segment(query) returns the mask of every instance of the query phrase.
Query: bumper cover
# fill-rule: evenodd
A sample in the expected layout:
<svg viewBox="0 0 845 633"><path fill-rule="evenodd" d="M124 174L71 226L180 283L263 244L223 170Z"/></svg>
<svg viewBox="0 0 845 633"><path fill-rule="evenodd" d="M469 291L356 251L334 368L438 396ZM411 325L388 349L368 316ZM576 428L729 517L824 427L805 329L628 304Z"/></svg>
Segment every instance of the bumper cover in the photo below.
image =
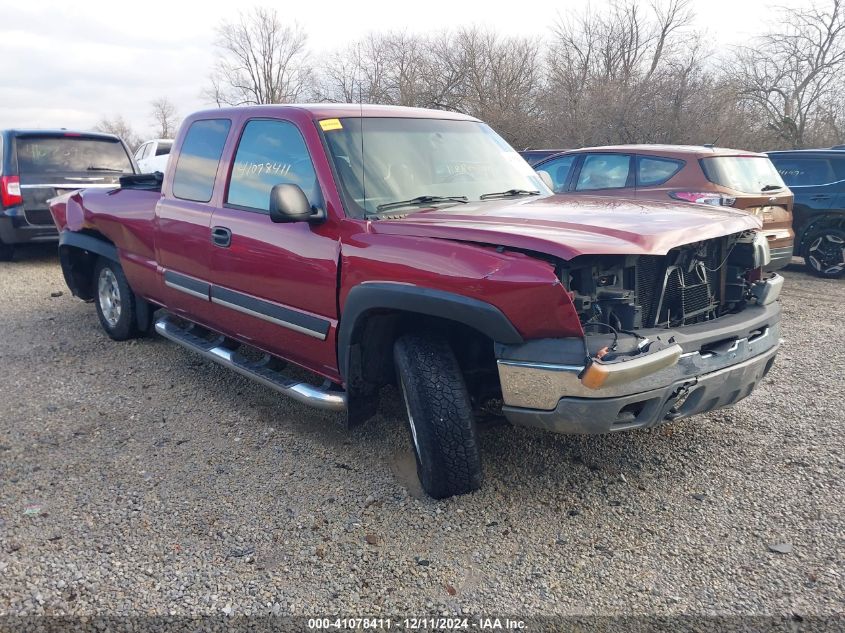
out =
<svg viewBox="0 0 845 633"><path fill-rule="evenodd" d="M499 358L498 364L504 402L503 413L514 424L543 428L562 433L602 433L650 426L730 405L749 395L772 366L780 341L780 306L775 304L748 308L742 313L713 322L667 332L660 335L675 339L684 351L677 364L630 382L597 389L586 388L578 378L582 365L531 361L517 350L510 358Z"/></svg>
<svg viewBox="0 0 845 633"><path fill-rule="evenodd" d="M764 269L768 271L774 271L782 269L791 263L793 252L793 245L790 243L789 245L781 247L770 247L770 262Z"/></svg>
<svg viewBox="0 0 845 633"><path fill-rule="evenodd" d="M23 215L12 215L5 212L0 212L0 241L6 244L15 244L31 242L46 242L58 240L58 232L55 226L51 225L30 225Z"/></svg>

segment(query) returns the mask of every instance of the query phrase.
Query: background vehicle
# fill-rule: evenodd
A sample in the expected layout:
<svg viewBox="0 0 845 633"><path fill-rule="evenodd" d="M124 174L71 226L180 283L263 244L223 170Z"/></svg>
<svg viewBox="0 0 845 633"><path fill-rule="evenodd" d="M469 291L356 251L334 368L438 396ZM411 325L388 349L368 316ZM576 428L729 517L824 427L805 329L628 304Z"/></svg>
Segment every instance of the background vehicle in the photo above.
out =
<svg viewBox="0 0 845 633"><path fill-rule="evenodd" d="M532 166L550 156L558 154L567 151L566 149L526 149L518 153Z"/></svg>
<svg viewBox="0 0 845 633"><path fill-rule="evenodd" d="M143 143L135 152L134 156L139 168L140 173L164 172L173 143L173 139L155 139Z"/></svg>
<svg viewBox="0 0 845 633"><path fill-rule="evenodd" d="M767 270L778 270L790 262L793 248L792 213L793 197L766 155L706 146L648 145L619 145L574 150L539 161L533 168L549 173L555 191L608 196L632 197L655 200L674 200L732 207L752 214L763 220L763 232L769 241L772 261Z"/></svg>
<svg viewBox="0 0 845 633"><path fill-rule="evenodd" d="M769 252L757 218L734 210L693 205L553 196L538 174L483 122L458 113L408 108L335 104L243 107L195 113L182 124L163 180L154 175L128 177L117 192L82 191L54 201L50 209L61 231L60 256L66 281L75 295L94 302L103 328L116 341L134 337L150 328L195 352L307 404L345 413L351 426L373 415L382 386L395 383L405 403L408 428L422 486L435 498L477 490L483 477L472 409L500 397L505 415L514 423L565 433L600 433L651 426L731 404L747 396L771 368L779 345L779 276L761 277ZM288 363L311 371L315 380L294 379L284 371Z"/></svg>
<svg viewBox="0 0 845 633"><path fill-rule="evenodd" d="M0 132L0 247L0 259L11 260L15 244L56 240L58 236L46 201L56 196L82 187L93 188L99 187L114 188L122 174L134 173L135 169L127 148L119 138L108 134L75 132L64 130L31 130L13 129Z"/></svg>
<svg viewBox="0 0 845 633"><path fill-rule="evenodd" d="M798 150L771 152L767 153L783 179L794 193L793 224L796 238L794 253L804 258L807 268L816 275L834 278L842 276L845 271L845 150Z"/></svg>

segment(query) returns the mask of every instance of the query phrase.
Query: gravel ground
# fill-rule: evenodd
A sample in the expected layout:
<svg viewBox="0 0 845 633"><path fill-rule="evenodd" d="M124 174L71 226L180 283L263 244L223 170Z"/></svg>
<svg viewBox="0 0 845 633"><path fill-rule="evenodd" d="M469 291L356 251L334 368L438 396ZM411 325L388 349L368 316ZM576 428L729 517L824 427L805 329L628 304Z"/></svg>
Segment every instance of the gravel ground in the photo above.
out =
<svg viewBox="0 0 845 633"><path fill-rule="evenodd" d="M112 343L101 330L93 308L69 296L52 247L20 252L17 262L0 264L0 481L0 614L432 614L734 614L822 616L843 612L845 589L843 494L845 480L842 335L845 282L815 280L796 267L786 272L784 346L766 383L738 406L652 430L597 437L564 437L513 428L494 419L480 429L486 481L481 492L437 503L421 495L398 405L389 401L379 416L357 431L343 431L333 416L312 411L156 337L130 343Z"/></svg>

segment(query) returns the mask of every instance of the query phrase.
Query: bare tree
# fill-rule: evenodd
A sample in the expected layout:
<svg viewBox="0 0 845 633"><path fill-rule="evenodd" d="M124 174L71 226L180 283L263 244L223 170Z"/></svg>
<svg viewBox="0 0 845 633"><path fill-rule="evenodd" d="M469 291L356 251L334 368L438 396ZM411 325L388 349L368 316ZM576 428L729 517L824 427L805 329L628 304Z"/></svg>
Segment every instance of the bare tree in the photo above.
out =
<svg viewBox="0 0 845 633"><path fill-rule="evenodd" d="M536 113L537 95L542 86L542 61L537 43L531 39L503 37L490 30L467 28L452 32L446 31L425 36L399 32L374 33L332 55L321 75L318 97L332 101L368 102L455 110L476 115L487 120L512 140L536 131L537 126L528 121Z"/></svg>
<svg viewBox="0 0 845 633"><path fill-rule="evenodd" d="M317 93L318 98L331 101L379 103L422 107L459 109L458 99L460 70L455 62L455 49L453 40L445 33L431 37L409 34L405 32L373 33L330 56L321 74L320 86Z"/></svg>
<svg viewBox="0 0 845 633"><path fill-rule="evenodd" d="M179 125L179 121L175 106L165 96L151 102L151 117L154 123L154 128L153 135L159 138L173 138Z"/></svg>
<svg viewBox="0 0 845 633"><path fill-rule="evenodd" d="M330 55L312 73L305 50L305 34L288 28L286 76L300 81L284 95L307 92L324 101L363 102L447 109L472 114L492 124L512 145L572 147L624 143L717 143L749 149L770 149L780 144L831 144L845 141L845 101L840 96L845 85L842 8L845 0L829 0L829 10L810 9L786 13L785 27L764 37L760 44L740 50L732 64L721 61L694 27L693 0L613 0L559 18L552 30L548 53L541 53L540 39L513 37L475 26L420 35L407 32L375 32ZM251 68L263 68L269 38L250 35L257 24L278 23L273 13L263 12L228 27L224 59L230 66L218 67L212 94L218 103L266 103ZM223 87L239 86L238 99L223 96ZM237 67L240 79L224 81ZM269 101L288 100L277 96Z"/></svg>
<svg viewBox="0 0 845 633"><path fill-rule="evenodd" d="M238 22L224 22L217 30L218 59L210 79L211 87L205 92L206 96L219 105L240 105L286 103L298 100L309 89L312 76L307 47L307 34L297 25L284 25L275 9L257 7L249 11L241 13Z"/></svg>
<svg viewBox="0 0 845 633"><path fill-rule="evenodd" d="M541 117L538 108L538 97L543 87L542 61L538 44L534 38L509 37L502 36L490 30L474 27L459 30L452 45L456 48L455 65L460 69L457 76L460 93L459 110L483 118L493 126L508 140L516 144L530 144L530 137L537 137L539 131L537 123Z"/></svg>
<svg viewBox="0 0 845 633"><path fill-rule="evenodd" d="M561 17L553 29L553 40L547 60L547 87L540 96L547 123L546 136L565 146L634 142L676 142L688 133L686 118L691 103L698 98L697 91L710 80L702 68L706 52L697 36L690 28L693 22L690 0L656 0L645 7L634 0L618 0L602 11L587 10Z"/></svg>
<svg viewBox="0 0 845 633"><path fill-rule="evenodd" d="M842 0L830 0L825 9L816 6L806 9L783 9L777 29L757 39L753 46L739 47L735 62L729 64L729 72L736 84L740 97L754 106L783 143L791 147L798 148L806 146L814 124L837 109L845 83L842 74L845 69L845 7Z"/></svg>
<svg viewBox="0 0 845 633"><path fill-rule="evenodd" d="M94 129L98 131L115 135L121 138L133 152L142 142L141 138L124 118L120 115L117 115L112 118L104 117L96 124Z"/></svg>

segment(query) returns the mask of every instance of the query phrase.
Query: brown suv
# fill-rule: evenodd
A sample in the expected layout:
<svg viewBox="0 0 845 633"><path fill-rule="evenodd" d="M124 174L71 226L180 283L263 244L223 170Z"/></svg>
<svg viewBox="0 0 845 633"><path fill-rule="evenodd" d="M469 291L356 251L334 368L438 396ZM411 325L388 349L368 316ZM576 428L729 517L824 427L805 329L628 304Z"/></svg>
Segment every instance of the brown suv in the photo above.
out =
<svg viewBox="0 0 845 633"><path fill-rule="evenodd" d="M762 219L764 232L770 247L772 260L768 268L773 271L790 263L793 247L792 212L793 194L786 186L767 155L708 146L653 145L619 145L578 149L559 153L534 164L534 169L547 175L555 192L662 200L671 199L712 205L733 207L753 214Z"/></svg>

